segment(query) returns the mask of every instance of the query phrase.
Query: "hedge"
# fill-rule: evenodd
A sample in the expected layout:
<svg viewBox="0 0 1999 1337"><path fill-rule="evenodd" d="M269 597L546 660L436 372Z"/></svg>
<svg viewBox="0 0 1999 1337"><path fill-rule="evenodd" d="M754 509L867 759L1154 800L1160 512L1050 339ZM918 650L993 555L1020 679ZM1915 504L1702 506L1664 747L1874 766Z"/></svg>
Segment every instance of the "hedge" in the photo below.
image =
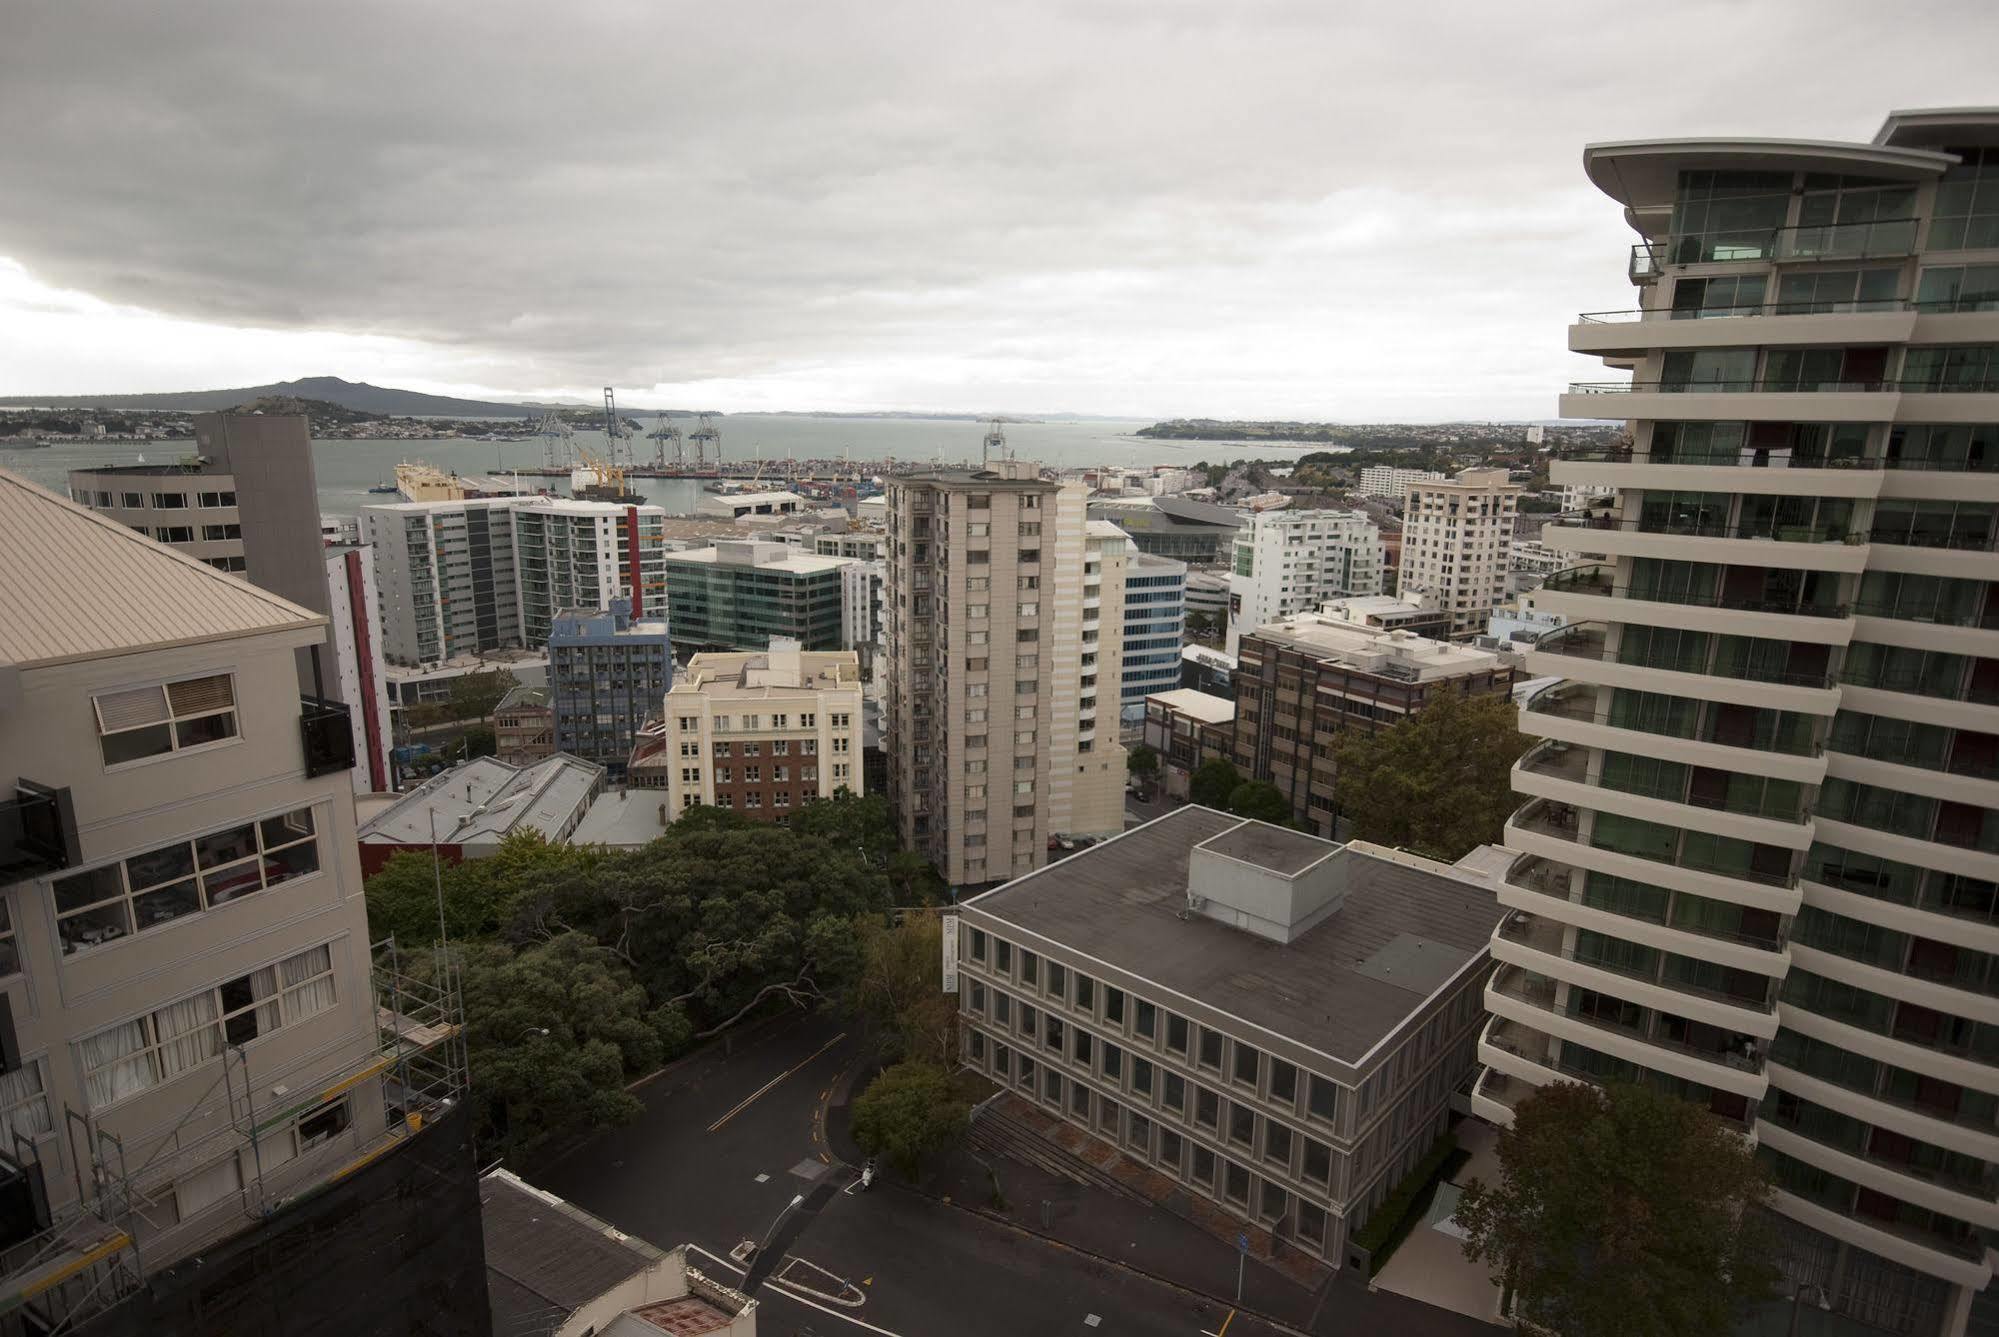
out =
<svg viewBox="0 0 1999 1337"><path fill-rule="evenodd" d="M1400 1228L1414 1216L1420 1200L1427 1204L1426 1191L1447 1160L1459 1149L1453 1133L1447 1132L1440 1136L1425 1155L1384 1200L1352 1238L1354 1243L1368 1250L1377 1269L1386 1256L1381 1254L1383 1246L1393 1241L1398 1243L1409 1231Z"/></svg>

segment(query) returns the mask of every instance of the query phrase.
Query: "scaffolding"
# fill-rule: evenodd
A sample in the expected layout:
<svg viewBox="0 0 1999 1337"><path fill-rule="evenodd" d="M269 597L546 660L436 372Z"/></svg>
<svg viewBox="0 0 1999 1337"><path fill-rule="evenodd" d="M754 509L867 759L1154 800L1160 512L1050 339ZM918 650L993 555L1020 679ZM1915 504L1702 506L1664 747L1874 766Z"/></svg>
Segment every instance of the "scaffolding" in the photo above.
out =
<svg viewBox="0 0 1999 1337"><path fill-rule="evenodd" d="M249 1055L240 1044L224 1049L222 1073L142 1165L130 1166L124 1141L72 1107L63 1110L77 1197L41 1232L0 1253L0 1337L69 1333L143 1286L149 1273L265 1220L301 1196L338 1182L397 1148L462 1100L469 1081L460 968L455 956L438 954L431 977L414 975L392 937L372 946L370 1001L377 1040L367 1054L282 1107L257 1108ZM382 1133L338 1159L313 1159L301 1150L270 1166L287 1166L282 1192L267 1178L266 1153L277 1133L303 1116L379 1078L386 1121ZM177 1176L230 1154L239 1153L239 1190L235 1211L227 1198L184 1219L172 1207ZM180 1133L189 1122L213 1109L208 1100L221 1086L229 1119L221 1128L183 1142ZM35 1142L14 1133L14 1160L33 1176L45 1168Z"/></svg>

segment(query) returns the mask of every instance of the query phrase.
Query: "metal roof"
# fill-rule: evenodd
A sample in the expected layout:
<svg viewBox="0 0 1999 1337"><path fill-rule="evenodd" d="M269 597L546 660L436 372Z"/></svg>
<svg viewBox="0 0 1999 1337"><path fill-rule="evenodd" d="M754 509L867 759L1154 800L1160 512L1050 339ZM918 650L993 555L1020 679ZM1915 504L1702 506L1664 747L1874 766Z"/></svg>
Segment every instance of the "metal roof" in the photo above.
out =
<svg viewBox="0 0 1999 1337"><path fill-rule="evenodd" d="M0 665L24 667L63 663L295 628L325 626L326 618L176 551L4 470L0 470L0 605Z"/></svg>
<svg viewBox="0 0 1999 1337"><path fill-rule="evenodd" d="M504 1334L553 1332L577 1310L655 1264L663 1255L646 1242L618 1231L563 1200L530 1187L506 1171L492 1171L480 1179L481 1216L494 1332Z"/></svg>
<svg viewBox="0 0 1999 1337"><path fill-rule="evenodd" d="M361 826L357 834L363 844L426 845L434 838L440 843L461 845L496 843L516 829L534 829L551 841L559 840L569 821L583 811L601 783L605 768L565 753L557 753L530 766L517 767L488 756L474 759L433 777Z"/></svg>

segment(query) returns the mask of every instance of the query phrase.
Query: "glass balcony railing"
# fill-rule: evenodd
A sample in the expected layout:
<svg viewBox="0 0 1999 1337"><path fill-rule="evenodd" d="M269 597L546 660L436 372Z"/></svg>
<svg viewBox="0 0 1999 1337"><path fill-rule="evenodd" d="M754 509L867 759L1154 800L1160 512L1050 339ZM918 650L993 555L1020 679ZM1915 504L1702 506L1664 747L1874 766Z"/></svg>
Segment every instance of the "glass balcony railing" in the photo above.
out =
<svg viewBox="0 0 1999 1337"><path fill-rule="evenodd" d="M1659 277L1667 266L1768 261L1800 261L1905 257L1915 252L1921 220L1902 218L1788 227L1742 229L1678 235L1633 245L1628 270L1634 279Z"/></svg>
<svg viewBox="0 0 1999 1337"><path fill-rule="evenodd" d="M1852 454L1836 455L1810 454L1789 448L1755 447L1744 446L1722 450L1679 450L1638 451L1628 445L1565 450L1560 457L1563 461L1642 465L1824 469L1881 469L1883 460Z"/></svg>
<svg viewBox="0 0 1999 1337"><path fill-rule="evenodd" d="M1610 663L1788 686L1825 689L1835 684L1830 674L1774 670L1747 659L1735 663L1717 655L1701 662L1656 662L1639 655L1608 651L1606 624L1592 620L1570 624L1544 636L1530 648L1533 653L1549 653Z"/></svg>
<svg viewBox="0 0 1999 1337"><path fill-rule="evenodd" d="M1882 313L1907 311L1980 310L1986 307L1969 303L1920 303L1906 298L1887 298L1832 301L1765 302L1689 308L1659 308L1588 312L1578 314L1576 323L1585 325L1741 318L1763 316Z"/></svg>
<svg viewBox="0 0 1999 1337"><path fill-rule="evenodd" d="M304 770L309 779L353 768L357 764L349 708L341 702L318 698L306 697L301 699L300 731L304 752Z"/></svg>
<svg viewBox="0 0 1999 1337"><path fill-rule="evenodd" d="M1821 756L1825 745L1810 735L1784 737L1774 730L1763 726L1731 736L1722 736L1725 731L1712 720L1703 728L1688 720L1683 728L1658 727L1662 722L1641 716L1635 711L1599 708L1595 685L1563 681L1537 691L1526 703L1527 712L1582 723L1591 723L1659 737L1803 757ZM1537 643L1535 649L1552 648Z"/></svg>
<svg viewBox="0 0 1999 1337"><path fill-rule="evenodd" d="M1906 383L1889 380L1844 380L1773 382L1766 379L1720 380L1597 382L1579 382L1568 385L1568 393L1575 395L1614 395L1640 393L1685 394L1732 393L1875 393L1899 391L1944 390L1955 391L1999 389L1999 383L1980 382L1975 385L1936 386L1925 383Z"/></svg>
<svg viewBox="0 0 1999 1337"><path fill-rule="evenodd" d="M1721 594L1650 587L1616 586L1606 567L1577 567L1549 576L1541 589L1554 593L1572 593L1722 610L1844 619L1852 614L1847 604L1814 604L1795 598L1774 598L1753 595Z"/></svg>
<svg viewBox="0 0 1999 1337"><path fill-rule="evenodd" d="M1786 524L1768 521L1730 525L1675 518L1651 518L1623 519L1603 514L1569 513L1552 517L1547 523L1559 528L1598 531L1613 531L1694 537L1767 540L1804 543L1827 543L1864 542L1866 537L1857 535L1846 525L1816 525Z"/></svg>
<svg viewBox="0 0 1999 1337"><path fill-rule="evenodd" d="M15 782L11 797L0 799L0 885L69 868L82 860L70 791L21 779Z"/></svg>

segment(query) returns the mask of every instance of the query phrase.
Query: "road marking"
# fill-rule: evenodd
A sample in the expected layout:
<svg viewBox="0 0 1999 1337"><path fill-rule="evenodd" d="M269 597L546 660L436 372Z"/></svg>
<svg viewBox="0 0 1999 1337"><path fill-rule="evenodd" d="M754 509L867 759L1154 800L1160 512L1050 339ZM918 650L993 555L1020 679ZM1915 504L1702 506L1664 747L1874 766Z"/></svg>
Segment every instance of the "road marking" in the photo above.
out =
<svg viewBox="0 0 1999 1337"><path fill-rule="evenodd" d="M755 1178L755 1182L760 1183L768 1182L770 1176L766 1173L759 1173Z"/></svg>
<svg viewBox="0 0 1999 1337"><path fill-rule="evenodd" d="M1226 1333L1229 1326L1236 1314L1236 1310L1232 1309L1225 1318L1218 1331L1215 1337L1226 1337Z"/></svg>
<svg viewBox="0 0 1999 1337"><path fill-rule="evenodd" d="M738 1114L779 1084L786 1078L808 1065L827 1050L846 1038L846 1033L842 1032L828 1041L812 1054L791 1068L773 1078L721 1116L705 1130L712 1135Z"/></svg>
<svg viewBox="0 0 1999 1337"><path fill-rule="evenodd" d="M1094 1328L1100 1325L1101 1320L1099 1315L1091 1313L1085 1316L1084 1322L1085 1326Z"/></svg>
<svg viewBox="0 0 1999 1337"><path fill-rule="evenodd" d="M787 1298L858 1328L885 1337L903 1337L896 1332L870 1323L801 1295L791 1287L775 1280L765 1283L776 1289ZM746 1269L720 1257L696 1244L689 1243L686 1248L739 1275L744 1275Z"/></svg>

